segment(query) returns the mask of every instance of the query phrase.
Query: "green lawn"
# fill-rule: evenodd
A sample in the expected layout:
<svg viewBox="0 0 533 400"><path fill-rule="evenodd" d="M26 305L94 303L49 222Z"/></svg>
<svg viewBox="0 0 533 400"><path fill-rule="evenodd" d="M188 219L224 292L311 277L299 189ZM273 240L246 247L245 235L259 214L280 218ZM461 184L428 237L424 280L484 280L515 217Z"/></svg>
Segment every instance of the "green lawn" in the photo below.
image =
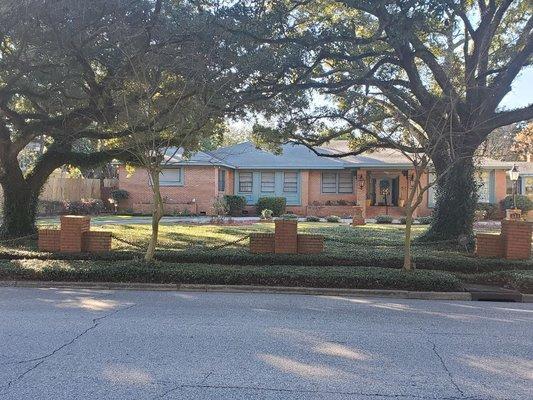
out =
<svg viewBox="0 0 533 400"><path fill-rule="evenodd" d="M238 243L233 242L253 232L273 232L274 226L270 223L259 223L251 225L237 226L162 224L160 230L160 241L157 256L158 262L145 268L152 268L149 273L140 267L139 261L132 261L142 256L142 250L148 243L151 227L147 224L111 224L93 226L94 230L110 230L118 238L134 243L142 249L113 239L113 252L101 255L61 254L42 253L37 250L35 241L0 247L0 260L4 259L8 264L3 264L3 268L15 277L18 268L30 277L36 274L36 270L41 271L34 276L48 279L52 276L63 279L85 279L89 276L97 276L107 270L108 279L120 279L115 269L120 268L128 272L122 278L136 281L144 279L139 275L142 271L157 280L188 281L191 268L203 271L193 282L243 282L249 278L250 284L254 283L298 285L295 276L302 282L313 283L329 287L386 287L385 281L392 288L404 288L409 285L401 280L402 272L397 270L402 267L404 226L369 224L355 228L341 224L299 222L299 233L324 234L326 241L326 251L320 255L256 255L248 252L248 239ZM416 268L420 270L457 273L459 278L466 282L479 280L506 284L529 291L533 266L532 260L518 261L478 259L464 248L447 245L431 245L414 242L413 251ZM429 275L431 283L416 284L421 288L435 287L456 287L456 282L432 284L432 278L440 282L443 276L434 277ZM414 238L426 231L427 226L414 226ZM35 262L10 263L8 260L35 259ZM91 273L79 273L86 267ZM370 273L373 268L379 279ZM291 268L295 274L286 275ZM342 278L331 278L339 273ZM161 276L161 267L167 272ZM216 248L225 244L230 244L224 248ZM73 276L67 271L77 271Z"/></svg>

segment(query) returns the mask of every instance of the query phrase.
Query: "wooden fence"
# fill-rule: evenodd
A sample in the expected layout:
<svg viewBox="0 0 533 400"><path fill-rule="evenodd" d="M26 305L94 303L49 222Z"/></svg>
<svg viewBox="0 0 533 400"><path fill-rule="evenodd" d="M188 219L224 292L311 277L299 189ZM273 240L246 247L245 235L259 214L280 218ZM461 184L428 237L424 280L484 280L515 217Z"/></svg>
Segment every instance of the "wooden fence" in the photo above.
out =
<svg viewBox="0 0 533 400"><path fill-rule="evenodd" d="M57 177L50 177L44 187L40 199L50 201L78 201L82 199L100 199L102 195L102 191L101 188L113 188L118 187L118 179L97 179L79 178ZM3 200L3 194L0 187L0 195Z"/></svg>

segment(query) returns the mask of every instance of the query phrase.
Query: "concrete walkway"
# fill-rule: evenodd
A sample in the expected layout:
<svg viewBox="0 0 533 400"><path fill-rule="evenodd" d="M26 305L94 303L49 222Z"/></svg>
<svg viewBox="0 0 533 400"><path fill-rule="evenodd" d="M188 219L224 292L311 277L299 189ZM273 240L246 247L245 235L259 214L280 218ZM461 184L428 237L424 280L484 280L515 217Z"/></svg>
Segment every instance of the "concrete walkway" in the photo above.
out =
<svg viewBox="0 0 533 400"><path fill-rule="evenodd" d="M8 400L39 399L303 399L307 400L330 399L530 399L533 380L533 304L378 299L289 295L173 292L104 291L73 289L0 288L0 398Z"/></svg>

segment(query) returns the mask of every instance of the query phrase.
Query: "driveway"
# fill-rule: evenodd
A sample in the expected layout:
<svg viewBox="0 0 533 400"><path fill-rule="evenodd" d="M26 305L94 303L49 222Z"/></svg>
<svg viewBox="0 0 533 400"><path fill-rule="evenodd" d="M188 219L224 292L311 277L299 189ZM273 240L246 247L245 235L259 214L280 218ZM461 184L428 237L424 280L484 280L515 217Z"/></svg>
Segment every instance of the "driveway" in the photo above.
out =
<svg viewBox="0 0 533 400"><path fill-rule="evenodd" d="M455 302L260 294L235 294L184 292L150 292L0 288L0 399L295 399L531 399L533 384L533 304Z"/></svg>

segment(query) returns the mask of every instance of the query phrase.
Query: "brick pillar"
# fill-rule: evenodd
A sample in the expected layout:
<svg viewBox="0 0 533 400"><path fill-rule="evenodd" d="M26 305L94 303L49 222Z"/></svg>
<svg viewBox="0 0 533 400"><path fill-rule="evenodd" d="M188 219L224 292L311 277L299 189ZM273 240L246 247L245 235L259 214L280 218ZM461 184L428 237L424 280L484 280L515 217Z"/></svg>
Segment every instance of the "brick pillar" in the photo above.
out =
<svg viewBox="0 0 533 400"><path fill-rule="evenodd" d="M275 253L297 254L298 250L297 225L297 221L283 220L275 220Z"/></svg>
<svg viewBox="0 0 533 400"><path fill-rule="evenodd" d="M531 248L533 228L533 223L524 221L508 220L502 220L502 227L501 236L503 243L503 256L507 259L529 259L531 255Z"/></svg>
<svg viewBox="0 0 533 400"><path fill-rule="evenodd" d="M65 215L60 218L61 223L60 238L60 252L81 252L83 247L82 242L83 233L89 231L90 227L90 217L84 216L77 216Z"/></svg>
<svg viewBox="0 0 533 400"><path fill-rule="evenodd" d="M362 207L363 213L363 219L365 216L367 191L370 184L367 171L363 169L358 169L356 179L355 185L356 183L357 202L358 206ZM360 186L359 178L362 176L364 180L364 185L362 189Z"/></svg>

